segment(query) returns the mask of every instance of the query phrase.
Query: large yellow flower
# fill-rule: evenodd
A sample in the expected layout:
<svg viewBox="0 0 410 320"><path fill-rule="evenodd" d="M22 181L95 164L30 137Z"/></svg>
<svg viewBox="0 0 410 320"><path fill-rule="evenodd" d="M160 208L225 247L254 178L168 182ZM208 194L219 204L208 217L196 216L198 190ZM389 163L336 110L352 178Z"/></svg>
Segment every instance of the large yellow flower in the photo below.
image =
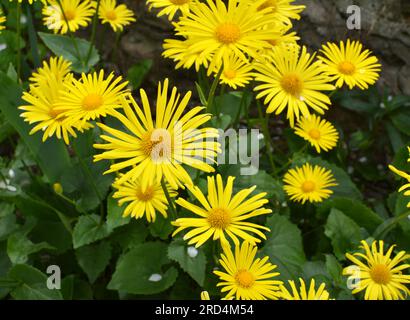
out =
<svg viewBox="0 0 410 320"><path fill-rule="evenodd" d="M75 79L65 84L65 89L62 93L61 102L57 105L56 110L60 110L71 124L79 124L91 120L99 119L100 117L104 117L112 112L116 108L120 107L122 95L128 91L125 88L128 82L122 82L122 76L115 78L112 73L104 80L104 71L101 69L99 73L95 72L87 75L83 73L80 80Z"/></svg>
<svg viewBox="0 0 410 320"><path fill-rule="evenodd" d="M161 9L157 16L159 17L167 14L169 20L173 20L174 17L177 12L181 12L184 15L188 15L192 6L195 5L196 0L147 0L147 4L149 5L149 9L156 8Z"/></svg>
<svg viewBox="0 0 410 320"><path fill-rule="evenodd" d="M320 91L326 91L333 90L334 86L329 83L329 78L322 74L319 61L314 61L314 55L312 56L308 53L306 47L300 48L297 46L281 45L274 48L268 60L256 62L254 67L256 68L255 80L262 83L255 88L256 91L261 91L256 98L259 99L265 97L264 102L268 107L266 112L270 113L281 114L287 107L287 119L289 119L291 127L293 127L295 119L299 119L301 113L305 118L310 116L310 108L322 115L331 103L328 96Z"/></svg>
<svg viewBox="0 0 410 320"><path fill-rule="evenodd" d="M189 240L189 244L194 244L198 247L205 243L211 236L213 240L220 240L222 244L227 242L226 236L232 239L236 245L240 243L238 237L251 243L259 243L261 238L266 239L266 235L258 229L270 231L266 227L246 221L253 217L271 213L272 211L263 207L268 201L265 197L267 193L259 193L246 200L245 199L255 190L256 186L248 189L243 189L232 197L232 193L234 177L228 177L225 188L223 184L222 178L219 174L215 177L208 176L208 194L207 198L197 186L188 186L189 191L195 196L202 206L202 207L190 203L181 197L176 200L177 204L199 216L198 218L180 218L173 222L173 225L178 227L173 234L174 236L181 231L188 228L194 228L184 235L184 240ZM256 234L256 237L250 233Z"/></svg>
<svg viewBox="0 0 410 320"><path fill-rule="evenodd" d="M330 300L328 291L325 288L325 283L322 283L316 291L315 284L315 280L313 279L311 280L309 288L307 289L306 285L303 279L299 278L300 284L299 291L295 284L295 281L291 280L288 281L289 285L291 289L290 291L283 285L280 286L280 298L286 300Z"/></svg>
<svg viewBox="0 0 410 320"><path fill-rule="evenodd" d="M295 133L301 137L309 142L316 150L320 154L321 150L328 151L334 148L337 144L339 136L337 131L331 123L313 114L309 117L301 117L298 122L295 129Z"/></svg>
<svg viewBox="0 0 410 320"><path fill-rule="evenodd" d="M30 130L30 134L34 134L38 131L43 130L43 141L54 135L59 139L63 138L67 145L69 142L69 135L76 137L75 129L82 131L91 127L87 124L77 124L73 126L68 123L67 120L56 107L61 102L61 96L67 82L71 81L72 76L69 72L70 63L61 57L59 58L51 58L49 63L43 61L43 67L38 69L36 73L34 73L30 79L30 90L23 93L22 99L29 104L20 106L19 109L25 111L21 115L29 124L39 123Z"/></svg>
<svg viewBox="0 0 410 320"><path fill-rule="evenodd" d="M5 29L5 26L3 25L6 21L6 17L5 17L3 12L0 8L0 31Z"/></svg>
<svg viewBox="0 0 410 320"><path fill-rule="evenodd" d="M112 114L129 130L125 132L115 129L103 124L98 125L111 136L104 135L100 136L108 144L94 144L95 148L107 150L101 154L95 156L95 161L103 159L122 160L117 163L111 165L109 172L116 172L128 167L128 171L120 178L120 182L127 180L135 180L139 179L144 187L156 180L158 183L163 177L174 188L183 187L183 183L192 184L191 178L182 165L187 165L206 172L214 172L213 167L208 163L213 163L217 153L220 149L219 143L214 141L218 136L218 130L211 128L198 128L210 120L211 115L201 113L204 107L195 107L182 116L191 96L190 91L181 99L175 87L173 88L170 96L168 96L168 79L159 84L155 111L156 119L152 117L149 100L144 90L140 90L142 109L130 95L122 100L122 107L125 115L115 110Z"/></svg>
<svg viewBox="0 0 410 320"><path fill-rule="evenodd" d="M121 31L123 30L123 28L131 23L136 21L133 11L127 8L126 4L120 4L117 6L117 0L101 0L99 10L99 17L104 25L104 23L109 23L114 32Z"/></svg>
<svg viewBox="0 0 410 320"><path fill-rule="evenodd" d="M223 287L220 292L228 292L225 298L229 299L233 297L237 300L261 300L272 299L277 300L279 293L278 289L282 282L274 279L280 274L277 272L271 272L278 267L268 262L269 257L259 258L254 259L257 252L257 247L247 242L243 242L242 245L235 245L235 255L228 244L222 248L224 252L221 256L220 263L225 270L225 272L217 270L213 272L222 280L216 285Z"/></svg>
<svg viewBox="0 0 410 320"><path fill-rule="evenodd" d="M410 292L406 284L410 284L410 275L403 274L403 271L410 268L410 264L402 263L410 259L410 255L403 251L392 257L394 245L389 248L385 254L383 241L373 241L370 248L367 242L363 240L360 247L366 252L364 253L345 254L347 258L354 263L343 270L343 274L349 276L350 288L353 289L352 293L354 294L365 290L364 300L395 300L404 299Z"/></svg>
<svg viewBox="0 0 410 320"><path fill-rule="evenodd" d="M291 19L299 20L300 16L299 14L305 9L305 5L295 5L292 3L296 0L265 0L259 7L259 11L267 8L271 11L268 12L273 12L275 16L278 20L290 25L292 24Z"/></svg>
<svg viewBox="0 0 410 320"><path fill-rule="evenodd" d="M229 0L227 5L221 0L208 0L203 3L199 2L192 6L190 14L181 18L175 25L176 34L184 38L182 41L188 44L185 51L178 58L185 67L190 67L195 63L196 67L210 61L208 69L208 74L212 73L223 58L227 59L231 54L235 54L243 60L247 62L249 56L257 58L258 56L257 51L270 46L267 41L279 37L279 28L265 28L265 26L274 23L275 19L273 14L266 13L266 10L258 12L257 8L261 1L257 1L251 4L249 0L242 1L236 0ZM163 55L167 58L174 49L175 44L179 49L182 45L178 42L174 41L165 41L164 48L166 49ZM188 59L191 63L187 63Z"/></svg>
<svg viewBox="0 0 410 320"><path fill-rule="evenodd" d="M57 0L47 0L42 11L44 25L56 33L64 34L68 32L75 32L81 27L87 27L91 20L91 19L95 12L95 2L88 0L60 0L61 6Z"/></svg>
<svg viewBox="0 0 410 320"><path fill-rule="evenodd" d="M334 179L331 171L321 167L317 166L312 167L308 162L301 167L290 169L285 175L283 180L285 184L284 189L293 201L297 201L303 204L307 201L310 202L321 202L330 196L334 192L328 188L337 185L335 178Z"/></svg>
<svg viewBox="0 0 410 320"><path fill-rule="evenodd" d="M378 80L381 69L381 64L378 63L378 59L368 50L363 50L363 45L357 41L351 41L348 39L346 44L341 41L339 47L334 43L328 43L322 47L322 53L325 55L318 58L323 62L323 70L334 80L336 80L336 87L342 87L345 82L351 90L356 86L363 90L374 84Z"/></svg>
<svg viewBox="0 0 410 320"><path fill-rule="evenodd" d="M238 57L232 54L229 58L224 61L223 66L223 70L220 76L220 84L226 84L236 90L239 87L245 87L253 78L253 68L251 63L245 62ZM216 75L219 71L219 66L215 71Z"/></svg>
<svg viewBox="0 0 410 320"><path fill-rule="evenodd" d="M148 184L144 189L139 180L131 181L125 181L119 184L117 179L113 184L113 187L118 190L113 194L113 198L118 199L119 207L125 203L129 203L124 211L123 216L124 217L130 216L137 219L141 218L145 216L148 222L155 222L157 211L167 219L168 202L161 184L155 181L153 184ZM166 185L170 197L174 197L178 194L173 189Z"/></svg>

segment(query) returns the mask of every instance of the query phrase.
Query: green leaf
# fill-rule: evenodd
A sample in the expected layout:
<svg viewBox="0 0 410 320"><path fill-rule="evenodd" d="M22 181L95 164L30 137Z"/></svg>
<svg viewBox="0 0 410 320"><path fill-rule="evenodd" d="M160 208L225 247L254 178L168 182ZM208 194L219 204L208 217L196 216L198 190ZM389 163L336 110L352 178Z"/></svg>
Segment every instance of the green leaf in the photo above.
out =
<svg viewBox="0 0 410 320"><path fill-rule="evenodd" d="M240 118L245 114L245 110L247 110L253 98L251 94L247 93L245 97L244 94L246 93L240 92L231 92L225 94L221 96L216 96L214 102L215 106L215 110L217 110L223 115L229 115L233 121L234 120L237 119L238 115L241 109ZM242 108L240 107L242 102Z"/></svg>
<svg viewBox="0 0 410 320"><path fill-rule="evenodd" d="M100 216L93 214L84 215L80 216L78 221L74 228L73 233L73 244L75 250L80 247L97 241L106 237L110 234L106 224L100 224Z"/></svg>
<svg viewBox="0 0 410 320"><path fill-rule="evenodd" d="M209 123L210 126L217 129L221 129L224 130L228 128L232 121L232 120L231 116L227 115L219 115L221 116L213 117Z"/></svg>
<svg viewBox="0 0 410 320"><path fill-rule="evenodd" d="M173 241L168 248L168 257L172 260L178 262L182 269L186 272L201 286L203 286L205 278L206 260L206 256L201 248L197 249L193 247L188 248L185 241L179 239ZM188 250L192 251L191 255L189 254ZM190 256L193 254L197 254L194 256Z"/></svg>
<svg viewBox="0 0 410 320"><path fill-rule="evenodd" d="M109 263L111 256L111 247L110 243L106 241L102 241L101 243L84 246L76 250L76 255L78 263L87 275L90 282L94 283L95 281L105 269Z"/></svg>
<svg viewBox="0 0 410 320"><path fill-rule="evenodd" d="M119 227L127 224L131 221L131 217L130 216L126 217L123 217L123 213L125 209L125 205L124 204L121 208L118 204L118 201L112 197L113 193L108 196L107 203L107 226L109 230L113 230Z"/></svg>
<svg viewBox="0 0 410 320"><path fill-rule="evenodd" d="M83 39L75 38L71 38L67 36L52 34L48 33L38 32L38 34L43 41L46 46L57 56L62 56L67 60L72 62L71 69L75 72L79 73L83 72L87 72L98 62L100 58L97 50L92 44L92 48L88 63L86 63L90 46L90 42ZM77 53L76 47L79 49Z"/></svg>
<svg viewBox="0 0 410 320"><path fill-rule="evenodd" d="M146 295L159 293L167 289L173 285L178 275L177 271L173 266L165 270L163 266L169 262L167 255L167 244L156 242L149 242L138 245L120 258L113 276L107 289L123 291L132 294L141 294Z"/></svg>
<svg viewBox="0 0 410 320"><path fill-rule="evenodd" d="M326 267L327 271L332 278L336 284L341 285L344 283L342 275L342 267L338 261L333 255L327 254L326 257Z"/></svg>
<svg viewBox="0 0 410 320"><path fill-rule="evenodd" d="M297 226L290 222L286 217L275 214L267 219L266 227L270 228L271 232L267 234L267 239L264 246L261 251L261 255L268 255L270 258L270 262L277 265L280 273L280 279L285 280L292 279L297 280L302 271L302 267L306 260L303 248L301 233Z"/></svg>
<svg viewBox="0 0 410 320"><path fill-rule="evenodd" d="M123 226L116 229L112 235L112 239L118 243L123 249L125 251L134 247L140 244L145 240L148 235L148 229L145 225L141 219L137 220L133 219L129 224Z"/></svg>
<svg viewBox="0 0 410 320"><path fill-rule="evenodd" d="M37 269L27 265L22 264L16 265L9 271L8 277L20 282L19 286L15 288L11 291L11 295L14 299L19 300L61 300L62 296L59 290L51 290L47 288L47 276Z"/></svg>
<svg viewBox="0 0 410 320"><path fill-rule="evenodd" d="M61 286L61 292L63 296L64 300L92 300L93 296L92 288L90 286L87 282L80 279L74 275L66 276L62 281Z"/></svg>
<svg viewBox="0 0 410 320"><path fill-rule="evenodd" d="M164 218L162 215L158 214L155 222L150 224L149 226L149 230L152 236L165 240L168 239L169 235L174 231L174 227L171 224L171 222L169 218Z"/></svg>
<svg viewBox="0 0 410 320"><path fill-rule="evenodd" d="M141 85L142 82L152 67L153 63L154 62L150 59L145 59L135 64L128 70L127 79L133 90L134 90L138 89Z"/></svg>
<svg viewBox="0 0 410 320"><path fill-rule="evenodd" d="M408 136L410 135L410 129L408 124L410 123L410 110L406 109L401 109L396 112L393 113L390 117L391 120L396 128L400 131Z"/></svg>
<svg viewBox="0 0 410 320"><path fill-rule="evenodd" d="M35 244L28 239L23 233L20 232L12 234L8 239L7 242L7 253L10 259L13 264L23 264L27 262L29 255L40 251L46 249L53 250L54 248L45 242L41 242Z"/></svg>
<svg viewBox="0 0 410 320"><path fill-rule="evenodd" d="M334 253L339 260L345 260L345 253L355 248L362 239L361 231L359 226L355 222L340 211L333 208L330 213L325 228L325 232L326 236L330 239L334 250Z"/></svg>
<svg viewBox="0 0 410 320"><path fill-rule="evenodd" d="M18 224L16 222L16 217L14 213L14 205L6 203L7 202L4 202L0 203L0 241L4 240L18 228Z"/></svg>
<svg viewBox="0 0 410 320"><path fill-rule="evenodd" d="M205 106L207 104L207 100L203 91L200 85L196 82L195 83L196 87L200 100L201 104Z"/></svg>
<svg viewBox="0 0 410 320"><path fill-rule="evenodd" d="M30 127L20 116L20 112L18 108L22 103L21 97L22 93L21 88L9 78L4 73L0 72L0 98L2 102L0 105L0 109L4 114L7 120L19 134L22 138L41 168L43 172L48 178L50 182L59 182L62 175L70 166L70 160L65 146L63 142L54 138L51 138L44 142L42 142L42 133L37 133L33 135L29 135Z"/></svg>

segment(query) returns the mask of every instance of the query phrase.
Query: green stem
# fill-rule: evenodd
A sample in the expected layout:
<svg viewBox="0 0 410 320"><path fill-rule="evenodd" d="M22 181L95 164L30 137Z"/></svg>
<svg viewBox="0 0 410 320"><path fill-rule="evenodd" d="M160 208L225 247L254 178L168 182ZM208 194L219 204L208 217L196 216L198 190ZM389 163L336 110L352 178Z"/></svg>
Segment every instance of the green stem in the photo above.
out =
<svg viewBox="0 0 410 320"><path fill-rule="evenodd" d="M20 43L21 31L21 4L17 1L16 0L17 10L17 19L16 23L17 23L16 29L17 37L16 43L17 47L17 70L18 82L20 81L21 71L21 47Z"/></svg>
<svg viewBox="0 0 410 320"><path fill-rule="evenodd" d="M36 68L40 66L40 59L39 57L36 32L34 24L30 6L28 4L26 7L27 16L28 32L29 39L32 55L34 65Z"/></svg>
<svg viewBox="0 0 410 320"><path fill-rule="evenodd" d="M392 230L395 226L397 224L402 220L408 218L410 215L410 211L406 211L406 212L396 217L386 221L383 225L382 223L380 230L376 230L373 237L377 240L378 239L382 239L386 236L388 232Z"/></svg>
<svg viewBox="0 0 410 320"><path fill-rule="evenodd" d="M233 126L233 128L238 128L241 117L242 109L244 105L245 103L246 105L246 100L248 95L248 91L246 89L242 94L242 95L238 112L235 119Z"/></svg>
<svg viewBox="0 0 410 320"><path fill-rule="evenodd" d="M112 56L114 64L118 65L118 51L119 43L121 36L122 32L121 31L117 31L119 32L116 32L115 43Z"/></svg>
<svg viewBox="0 0 410 320"><path fill-rule="evenodd" d="M212 84L209 94L207 102L206 110L208 113L212 113L212 107L215 94L220 78L221 75L223 70L223 64L222 64Z"/></svg>
<svg viewBox="0 0 410 320"><path fill-rule="evenodd" d="M169 193L164 179L161 179L161 185L168 203L171 213L171 219L173 220L177 218L177 214L176 209L174 205L173 199L171 198Z"/></svg>
<svg viewBox="0 0 410 320"><path fill-rule="evenodd" d="M97 24L98 20L98 15L100 4L100 0L97 0L96 10L93 18L92 27L92 31L90 40L90 44L86 58L86 62L85 65L88 65L89 60L91 56L93 47L95 41Z"/></svg>
<svg viewBox="0 0 410 320"><path fill-rule="evenodd" d="M257 106L260 122L261 123L265 141L266 141L267 154L268 154L269 161L271 165L273 173L274 176L277 177L277 169L274 160L273 155L274 149L273 145L273 141L270 135L268 126L269 120L269 114L267 114L266 118L264 118L263 113L260 102L258 100L257 102Z"/></svg>

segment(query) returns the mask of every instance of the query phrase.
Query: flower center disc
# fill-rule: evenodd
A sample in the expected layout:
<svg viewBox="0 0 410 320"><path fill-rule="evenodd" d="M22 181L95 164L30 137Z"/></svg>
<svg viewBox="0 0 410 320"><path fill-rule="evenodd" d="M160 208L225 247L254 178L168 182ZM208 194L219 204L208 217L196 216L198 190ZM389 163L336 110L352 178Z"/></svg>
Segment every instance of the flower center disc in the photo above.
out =
<svg viewBox="0 0 410 320"><path fill-rule="evenodd" d="M343 74L348 75L352 75L355 73L356 69L355 65L348 61L343 61L345 62L341 62L338 66L338 70Z"/></svg>
<svg viewBox="0 0 410 320"><path fill-rule="evenodd" d="M108 20L112 20L112 21L117 19L117 15L115 11L116 10L111 10L106 12L106 17Z"/></svg>
<svg viewBox="0 0 410 320"><path fill-rule="evenodd" d="M249 288L254 284L254 276L248 271L243 269L238 271L235 276L235 279L237 283L240 287L248 289Z"/></svg>
<svg viewBox="0 0 410 320"><path fill-rule="evenodd" d="M309 193L314 191L316 186L314 182L309 180L307 181L305 181L302 185L302 191L305 193Z"/></svg>
<svg viewBox="0 0 410 320"><path fill-rule="evenodd" d="M376 265L371 268L370 275L374 282L378 283L376 284L381 284L385 285L389 283L391 279L391 275L389 270L387 266L382 264L377 264L379 265Z"/></svg>
<svg viewBox="0 0 410 320"><path fill-rule="evenodd" d="M281 81L281 85L284 91L291 95L299 98L301 94L303 86L303 83L299 76L298 76L294 74L288 74L283 77Z"/></svg>
<svg viewBox="0 0 410 320"><path fill-rule="evenodd" d="M219 25L216 30L216 37L219 42L226 44L230 44L235 42L240 39L241 35L241 33L240 29L236 24L232 23L224 23L220 25Z"/></svg>
<svg viewBox="0 0 410 320"><path fill-rule="evenodd" d="M207 219L211 227L219 229L225 229L230 224L231 220L231 219L230 215L228 211L224 209L215 209L211 211L210 211Z"/></svg>
<svg viewBox="0 0 410 320"><path fill-rule="evenodd" d="M154 192L153 188L149 186L144 192L141 189L137 190L136 195L139 200L145 202L149 201L153 198L154 194Z"/></svg>
<svg viewBox="0 0 410 320"><path fill-rule="evenodd" d="M226 69L228 70L224 70L224 76L228 79L234 79L236 76L236 71L231 69Z"/></svg>
<svg viewBox="0 0 410 320"><path fill-rule="evenodd" d="M64 16L64 14L66 19L69 21L74 20L76 15L75 12L76 11L70 10L65 10L63 15L62 13L62 17L64 21Z"/></svg>
<svg viewBox="0 0 410 320"><path fill-rule="evenodd" d="M171 158L171 148L172 144L171 137L170 133L165 129L155 129L154 131L148 132L142 137L141 142L141 147L143 152L146 156L151 158L151 160L156 161L161 161L165 158Z"/></svg>
<svg viewBox="0 0 410 320"><path fill-rule="evenodd" d="M309 136L313 139L318 140L320 139L321 135L320 131L317 129L311 129L309 132Z"/></svg>
<svg viewBox="0 0 410 320"><path fill-rule="evenodd" d="M86 110L94 110L98 108L103 104L103 100L101 96L97 94L93 93L91 93L83 99L82 104L83 108Z"/></svg>
<svg viewBox="0 0 410 320"><path fill-rule="evenodd" d="M182 5L190 2L192 0L170 0L173 4L178 5Z"/></svg>

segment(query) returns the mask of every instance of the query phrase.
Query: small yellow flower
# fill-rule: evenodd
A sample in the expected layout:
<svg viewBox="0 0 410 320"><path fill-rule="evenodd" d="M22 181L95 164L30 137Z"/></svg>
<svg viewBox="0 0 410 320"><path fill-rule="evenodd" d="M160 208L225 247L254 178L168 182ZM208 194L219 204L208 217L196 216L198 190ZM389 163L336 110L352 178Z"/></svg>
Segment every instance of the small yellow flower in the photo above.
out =
<svg viewBox="0 0 410 320"><path fill-rule="evenodd" d="M299 278L300 286L299 291L295 284L295 281L291 280L288 281L289 285L291 289L290 291L283 285L280 286L280 298L284 300L330 300L328 291L325 288L325 283L322 283L316 291L315 285L315 281L313 278L310 283L309 289L307 289L306 285L303 279Z"/></svg>
<svg viewBox="0 0 410 320"><path fill-rule="evenodd" d="M373 241L370 248L369 244L363 240L361 244L360 248L364 249L364 253L358 253L351 254L347 253L346 256L353 264L343 269L343 274L349 276L348 279L351 284L352 293L355 294L365 290L364 300L404 300L410 291L406 285L410 283L410 275L403 274L403 271L410 268L409 264L403 263L410 258L410 255L403 250L393 257L392 256L395 245L391 246L384 254L384 241Z"/></svg>
<svg viewBox="0 0 410 320"><path fill-rule="evenodd" d="M117 6L117 0L101 0L99 10L99 17L104 25L104 23L109 23L114 32L121 31L123 30L123 28L131 23L136 21L133 11L127 8L126 4L121 4Z"/></svg>
<svg viewBox="0 0 410 320"><path fill-rule="evenodd" d="M312 167L308 162L301 167L299 167L289 170L285 175L283 180L285 184L284 189L289 196L291 200L299 202L303 204L307 201L310 202L321 202L330 196L334 192L328 188L337 185L335 178L334 179L331 171L319 166Z"/></svg>
<svg viewBox="0 0 410 320"><path fill-rule="evenodd" d="M55 193L59 194L63 194L63 188L61 184L59 183L54 183L53 185L53 189Z"/></svg>
<svg viewBox="0 0 410 320"><path fill-rule="evenodd" d="M208 291L202 291L200 297L201 295L201 300L211 300Z"/></svg>
<svg viewBox="0 0 410 320"><path fill-rule="evenodd" d="M255 195L248 199L245 199L255 190L256 186L248 189L243 189L232 197L234 177L228 177L225 188L220 174L216 176L208 176L208 194L207 198L197 186L188 186L188 190L192 193L202 206L200 207L189 202L182 198L178 198L176 201L180 206L194 213L199 218L180 218L171 223L178 228L173 234L174 236L181 231L188 228L194 228L184 236L184 240L189 240L188 244L194 244L199 247L212 237L213 240L220 240L222 244L227 242L226 235L233 240L235 244L239 244L238 237L251 243L259 243L261 240L250 233L256 234L260 238L266 239L266 236L259 229L269 231L266 227L246 221L251 218L257 216L271 213L272 211L263 207L268 201L265 197L267 193L260 193Z"/></svg>
<svg viewBox="0 0 410 320"><path fill-rule="evenodd" d="M275 17L278 21L283 22L289 25L293 25L291 19L299 20L301 18L299 14L305 9L305 5L297 5L291 4L296 0L265 0L258 8L259 11L264 10L270 13L274 13Z"/></svg>
<svg viewBox="0 0 410 320"><path fill-rule="evenodd" d="M305 117L300 118L297 124L295 129L295 133L310 143L316 150L319 154L323 150L327 152L328 151L334 148L337 144L339 136L337 131L331 123L313 114L309 117L305 118Z"/></svg>
<svg viewBox="0 0 410 320"><path fill-rule="evenodd" d="M389 165L389 169L396 174L403 178L407 180L407 183L400 187L398 191L399 192L405 191L403 194L406 196L410 196L410 175L403 171L399 170L392 165ZM408 208L410 208L410 200L407 205ZM409 150L410 152L410 147Z"/></svg>
<svg viewBox="0 0 410 320"><path fill-rule="evenodd" d="M37 0L27 0L28 3L31 4ZM17 0L19 2L17 3L21 3L26 0ZM11 2L16 1L16 0L8 0Z"/></svg>
<svg viewBox="0 0 410 320"><path fill-rule="evenodd" d="M144 189L139 180L133 181L125 181L119 184L118 179L113 183L113 187L118 190L113 194L113 198L118 199L119 206L121 206L125 203L129 203L128 204L124 211L123 216L124 217L130 216L137 219L143 218L145 215L147 222L155 222L156 218L156 213L158 212L167 219L168 202L162 188L161 183L154 182L153 184L148 184ZM174 197L178 194L170 186L166 184L170 197Z"/></svg>
<svg viewBox="0 0 410 320"><path fill-rule="evenodd" d="M147 0L147 3L149 6L150 11L152 8L161 9L157 15L159 17L167 14L169 20L173 20L173 19L177 12L181 12L183 16L190 13L190 8L195 4L196 0Z"/></svg>
<svg viewBox="0 0 410 320"><path fill-rule="evenodd" d="M0 31L5 29L5 26L3 25L6 21L6 17L5 17L3 12L0 8Z"/></svg>
<svg viewBox="0 0 410 320"><path fill-rule="evenodd" d="M253 69L252 64L245 62L238 57L232 55L227 59L225 60L223 66L223 70L220 77L220 84L226 84L236 90L239 87L244 87L252 80L253 76ZM217 74L219 70L219 65L215 72Z"/></svg>
<svg viewBox="0 0 410 320"><path fill-rule="evenodd" d="M271 272L278 267L268 262L269 257L259 258L254 259L257 252L257 247L247 242L243 242L242 245L236 245L234 255L229 245L223 247L223 253L219 261L225 272L217 270L213 272L221 279L217 286L222 287L221 292L228 292L225 298L228 299L233 297L237 300L263 300L270 299L277 300L279 295L279 287L283 282L275 279L275 277L279 276L279 272Z"/></svg>
<svg viewBox="0 0 410 320"><path fill-rule="evenodd" d="M325 55L318 58L323 62L323 71L327 74L334 80L336 80L336 87L342 87L345 82L351 90L356 86L363 90L374 84L378 80L381 69L381 64L378 63L378 59L368 50L363 50L363 45L357 41L351 41L348 39L346 44L341 41L339 47L334 43L328 43L322 47L321 52Z"/></svg>

